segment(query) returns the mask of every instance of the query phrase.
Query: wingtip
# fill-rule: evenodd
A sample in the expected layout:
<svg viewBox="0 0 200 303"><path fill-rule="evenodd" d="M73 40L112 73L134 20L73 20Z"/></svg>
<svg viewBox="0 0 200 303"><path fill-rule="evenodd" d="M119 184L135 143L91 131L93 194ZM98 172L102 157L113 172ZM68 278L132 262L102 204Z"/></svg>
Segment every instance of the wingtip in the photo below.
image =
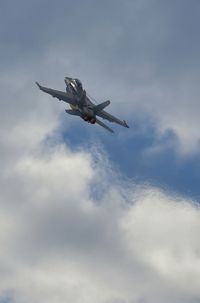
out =
<svg viewBox="0 0 200 303"><path fill-rule="evenodd" d="M41 89L41 85L36 81L35 83L39 88L40 89Z"/></svg>
<svg viewBox="0 0 200 303"><path fill-rule="evenodd" d="M123 123L124 121L124 125L126 128L130 128L124 119Z"/></svg>

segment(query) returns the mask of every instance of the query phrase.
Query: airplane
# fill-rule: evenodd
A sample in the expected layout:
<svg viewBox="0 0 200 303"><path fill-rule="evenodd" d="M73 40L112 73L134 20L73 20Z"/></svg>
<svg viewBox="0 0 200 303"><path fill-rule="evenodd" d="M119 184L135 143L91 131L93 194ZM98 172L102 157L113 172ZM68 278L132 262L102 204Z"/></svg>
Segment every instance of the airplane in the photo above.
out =
<svg viewBox="0 0 200 303"><path fill-rule="evenodd" d="M125 120L121 120L110 114L104 110L110 103L109 100L102 103L98 104L93 103L87 95L85 90L83 88L82 84L80 80L75 78L65 77L64 79L66 86L66 92L64 92L45 87L41 86L37 81L36 83L40 90L52 96L69 104L72 109L66 109L65 112L71 115L78 116L82 118L83 120L88 122L92 124L96 123L104 128L110 132L114 133L114 131L100 120L97 116L101 118L106 119L111 122L114 122L124 127L129 128Z"/></svg>

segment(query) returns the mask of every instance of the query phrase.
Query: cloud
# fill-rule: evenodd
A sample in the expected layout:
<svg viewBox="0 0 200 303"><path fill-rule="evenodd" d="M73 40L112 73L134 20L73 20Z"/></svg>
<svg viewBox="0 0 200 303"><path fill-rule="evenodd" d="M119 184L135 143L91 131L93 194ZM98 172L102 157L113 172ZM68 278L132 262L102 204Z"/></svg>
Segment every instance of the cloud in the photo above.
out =
<svg viewBox="0 0 200 303"><path fill-rule="evenodd" d="M29 100L28 97L27 80L13 75L14 81L6 100L12 99L12 95L19 94L20 111L10 111L10 102L5 102L1 112L1 122L5 127L1 129L1 160L0 187L1 196L0 203L1 208L0 255L0 289L2 300L21 302L33 301L42 302L65 302L69 300L76 302L137 302L168 302L169 298L171 302L193 302L194 298L199 298L198 282L200 273L199 268L199 242L198 238L199 220L199 209L190 201L180 199L158 189L134 184L127 180L122 181L120 175L114 170L102 148L98 146L86 149L72 150L60 140L56 131L59 119L58 109L54 110L54 105L37 96L37 89ZM4 87L9 87L9 77L4 77Z"/></svg>
<svg viewBox="0 0 200 303"><path fill-rule="evenodd" d="M198 235L200 214L198 206L193 202L149 186L136 185L129 181L121 182L120 176L115 173L110 165L106 155L98 156L98 146L96 152L96 156L85 150L73 151L65 145L58 143L48 146L44 141L25 154L18 155L0 171L1 197L0 268L1 281L0 292L9 294L15 302L35 301L40 302L65 302L69 300L76 302L138 302L169 302L193 302L194 298L200 298L198 283L200 276L199 258L200 244ZM99 191L104 191L100 197L92 193L94 184Z"/></svg>
<svg viewBox="0 0 200 303"><path fill-rule="evenodd" d="M158 0L144 1L103 1L99 4L89 1L85 1L84 5L61 1L57 4L46 5L46 0L42 5L37 1L27 3L21 0L16 7L12 3L12 11L9 4L4 4L1 13L1 20L6 25L1 27L2 45L1 67L4 72L10 70L10 79L12 79L12 73L16 68L20 79L22 74L26 76L32 74L31 80L37 80L62 89L62 80L65 75L70 75L81 78L85 87L89 92L100 100L113 99L110 109L114 114L118 114L130 121L146 116L151 120L156 127L159 135L169 130L173 131L177 137L177 143L173 148L183 155L193 154L199 151L199 87L198 83L199 75L198 57L200 46L198 36L199 21L198 14L200 7L196 1L189 5L178 0L161 4ZM33 86L29 85L30 92Z"/></svg>

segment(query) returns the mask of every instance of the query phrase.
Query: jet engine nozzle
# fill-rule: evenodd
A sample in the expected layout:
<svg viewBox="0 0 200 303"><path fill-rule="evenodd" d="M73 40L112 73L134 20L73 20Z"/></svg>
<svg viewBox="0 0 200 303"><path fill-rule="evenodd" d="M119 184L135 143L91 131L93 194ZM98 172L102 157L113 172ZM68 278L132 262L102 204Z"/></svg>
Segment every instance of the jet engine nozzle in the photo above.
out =
<svg viewBox="0 0 200 303"><path fill-rule="evenodd" d="M86 115L85 114L82 118L84 119L82 120L89 122L87 123L95 124L96 122L96 117L92 116L93 117Z"/></svg>

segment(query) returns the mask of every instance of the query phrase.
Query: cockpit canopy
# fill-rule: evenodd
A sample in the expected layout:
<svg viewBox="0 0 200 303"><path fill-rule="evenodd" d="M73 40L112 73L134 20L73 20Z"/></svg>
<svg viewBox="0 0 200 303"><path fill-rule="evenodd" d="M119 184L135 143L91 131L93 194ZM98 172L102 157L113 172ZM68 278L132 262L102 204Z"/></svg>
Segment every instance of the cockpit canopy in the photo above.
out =
<svg viewBox="0 0 200 303"><path fill-rule="evenodd" d="M75 84L78 89L82 89L82 84L80 80L78 79L73 79L73 80Z"/></svg>
<svg viewBox="0 0 200 303"><path fill-rule="evenodd" d="M80 94L82 91L83 90L81 81L79 79L75 78L75 79L67 77L65 77L65 82L67 87L66 88L67 91L74 94L74 93L76 94Z"/></svg>

